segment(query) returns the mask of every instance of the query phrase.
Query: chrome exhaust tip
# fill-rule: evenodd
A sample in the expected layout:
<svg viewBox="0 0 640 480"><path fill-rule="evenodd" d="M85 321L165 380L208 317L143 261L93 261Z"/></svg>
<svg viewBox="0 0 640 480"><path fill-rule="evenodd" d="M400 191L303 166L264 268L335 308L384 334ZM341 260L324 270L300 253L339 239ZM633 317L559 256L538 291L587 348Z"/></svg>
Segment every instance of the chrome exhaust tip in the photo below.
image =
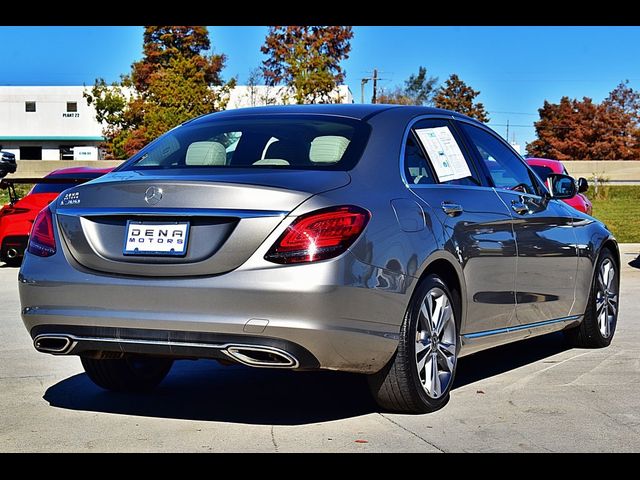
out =
<svg viewBox="0 0 640 480"><path fill-rule="evenodd" d="M7 251L6 255L8 259L14 259L18 257L19 253L17 249L13 248L9 248Z"/></svg>
<svg viewBox="0 0 640 480"><path fill-rule="evenodd" d="M273 347L248 345L232 345L227 347L224 351L228 356L241 363L249 366L256 367L285 368L297 368L299 364L298 360L288 352Z"/></svg>
<svg viewBox="0 0 640 480"><path fill-rule="evenodd" d="M76 343L69 337L62 335L39 335L34 340L34 345L35 349L43 353L58 354L64 354L71 350Z"/></svg>

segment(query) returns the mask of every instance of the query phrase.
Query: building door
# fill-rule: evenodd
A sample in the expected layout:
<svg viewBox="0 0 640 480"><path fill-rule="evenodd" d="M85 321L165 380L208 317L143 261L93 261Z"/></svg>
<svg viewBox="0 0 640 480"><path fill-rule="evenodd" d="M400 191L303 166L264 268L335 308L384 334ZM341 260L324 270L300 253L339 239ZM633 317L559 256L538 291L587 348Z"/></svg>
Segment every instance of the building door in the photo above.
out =
<svg viewBox="0 0 640 480"><path fill-rule="evenodd" d="M42 160L42 146L20 146L20 160Z"/></svg>

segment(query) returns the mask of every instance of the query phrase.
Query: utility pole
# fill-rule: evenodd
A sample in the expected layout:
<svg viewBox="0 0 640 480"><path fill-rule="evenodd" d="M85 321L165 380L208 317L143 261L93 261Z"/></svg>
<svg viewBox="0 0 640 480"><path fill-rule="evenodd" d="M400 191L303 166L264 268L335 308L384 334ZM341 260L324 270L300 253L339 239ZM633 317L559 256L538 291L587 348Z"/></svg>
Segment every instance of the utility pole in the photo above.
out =
<svg viewBox="0 0 640 480"><path fill-rule="evenodd" d="M364 104L365 102L365 94L364 90L365 88L365 84L371 79L369 78L362 78L361 81L361 103Z"/></svg>
<svg viewBox="0 0 640 480"><path fill-rule="evenodd" d="M373 73L373 89L372 104L376 104L377 102L377 87L378 73L377 69L374 68Z"/></svg>
<svg viewBox="0 0 640 480"><path fill-rule="evenodd" d="M509 140L509 119L507 119L506 124L506 138L508 142Z"/></svg>

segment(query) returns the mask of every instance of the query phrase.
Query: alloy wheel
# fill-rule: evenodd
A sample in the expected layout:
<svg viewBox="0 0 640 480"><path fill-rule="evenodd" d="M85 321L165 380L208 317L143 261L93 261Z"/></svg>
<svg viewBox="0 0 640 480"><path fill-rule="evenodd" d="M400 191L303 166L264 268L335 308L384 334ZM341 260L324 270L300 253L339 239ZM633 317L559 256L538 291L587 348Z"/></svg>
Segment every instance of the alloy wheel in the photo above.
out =
<svg viewBox="0 0 640 480"><path fill-rule="evenodd" d="M434 399L441 398L447 391L453 379L457 358L456 325L451 300L442 289L435 287L428 291L421 304L416 328L415 359L419 378L423 388L428 396Z"/></svg>
<svg viewBox="0 0 640 480"><path fill-rule="evenodd" d="M599 270L597 278L596 301L596 316L600 332L603 338L609 338L612 334L617 320L618 302L617 282L615 278L616 273L614 263L607 257L602 263Z"/></svg>

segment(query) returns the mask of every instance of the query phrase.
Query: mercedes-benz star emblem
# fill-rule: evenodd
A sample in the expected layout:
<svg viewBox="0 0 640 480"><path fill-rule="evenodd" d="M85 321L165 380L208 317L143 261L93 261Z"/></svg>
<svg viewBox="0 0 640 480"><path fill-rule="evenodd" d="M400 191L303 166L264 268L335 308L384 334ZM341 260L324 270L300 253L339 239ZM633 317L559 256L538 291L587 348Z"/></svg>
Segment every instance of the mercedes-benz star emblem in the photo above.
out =
<svg viewBox="0 0 640 480"><path fill-rule="evenodd" d="M145 196L145 201L150 205L154 205L158 203L162 198L163 194L161 188L153 186L146 189Z"/></svg>

